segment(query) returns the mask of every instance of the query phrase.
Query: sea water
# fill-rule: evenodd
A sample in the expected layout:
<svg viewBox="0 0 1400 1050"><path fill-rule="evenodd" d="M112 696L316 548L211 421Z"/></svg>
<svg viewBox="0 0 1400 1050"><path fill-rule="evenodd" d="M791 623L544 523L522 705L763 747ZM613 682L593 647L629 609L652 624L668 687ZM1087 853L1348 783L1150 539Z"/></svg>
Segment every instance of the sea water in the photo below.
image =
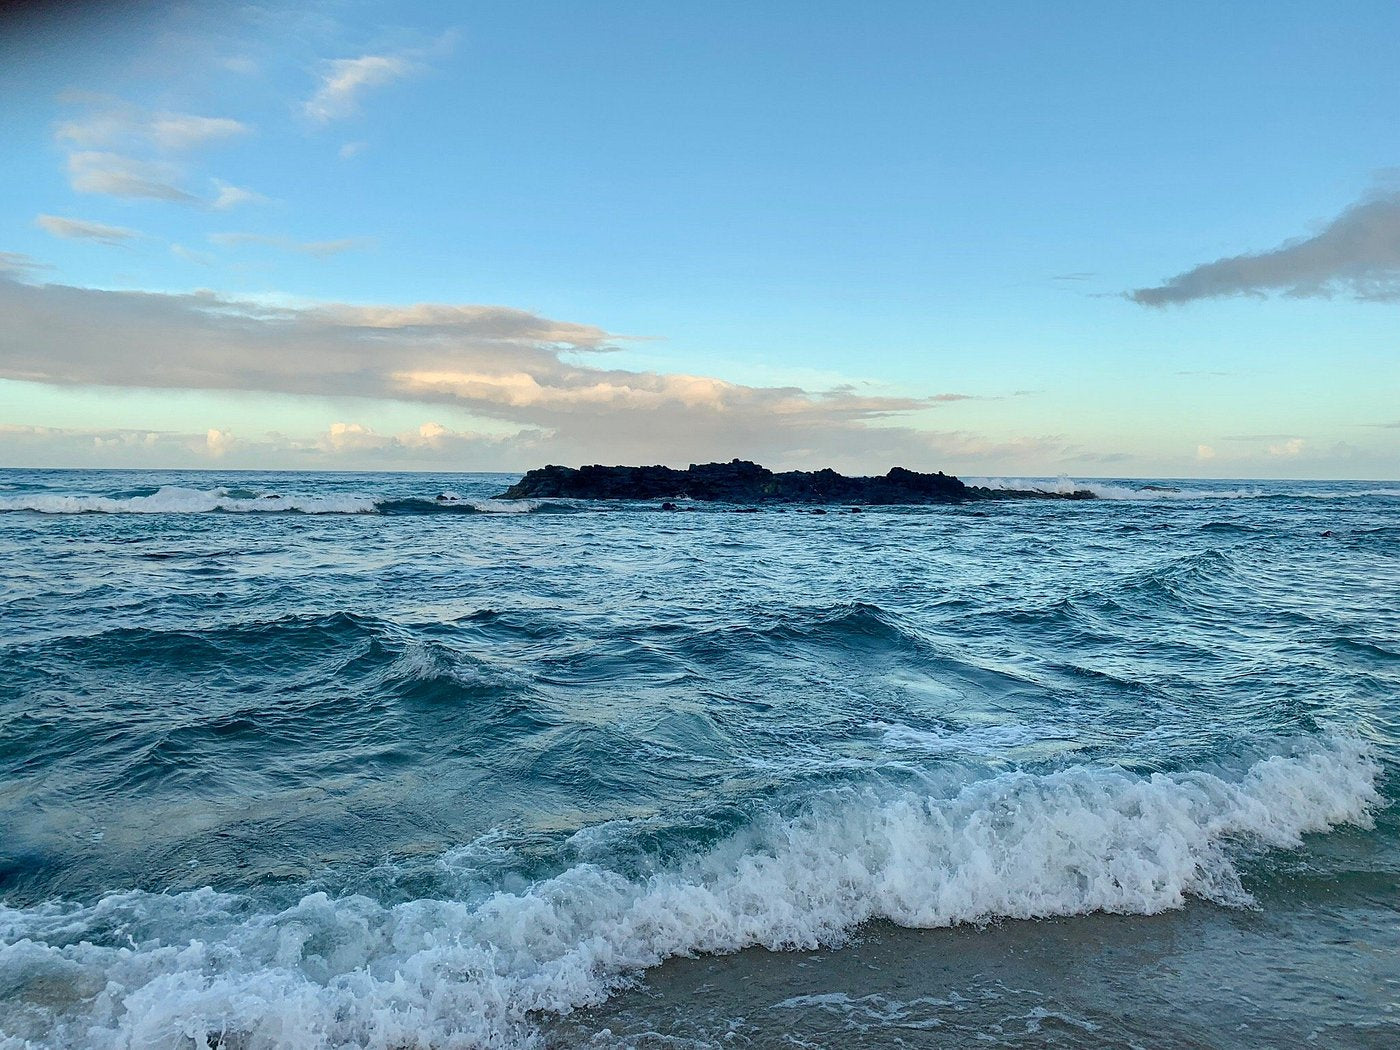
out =
<svg viewBox="0 0 1400 1050"><path fill-rule="evenodd" d="M1400 832L1395 805L1400 744L1400 485L1390 483L992 480L995 485L1096 490L1099 501L1011 501L917 508L769 507L744 515L722 506L491 501L510 475L0 471L0 1047L211 1048L606 1046L1393 1046L1400 1042Z"/></svg>

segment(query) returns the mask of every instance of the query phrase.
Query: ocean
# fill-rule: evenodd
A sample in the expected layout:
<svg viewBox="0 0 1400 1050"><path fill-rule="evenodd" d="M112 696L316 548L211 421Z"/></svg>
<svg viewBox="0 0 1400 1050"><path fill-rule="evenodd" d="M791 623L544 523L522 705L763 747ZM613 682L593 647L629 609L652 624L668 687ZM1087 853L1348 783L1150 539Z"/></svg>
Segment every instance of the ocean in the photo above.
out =
<svg viewBox="0 0 1400 1050"><path fill-rule="evenodd" d="M730 514L725 507L489 501L514 475L0 471L0 1047L158 1050L521 1047L1390 1047L1400 1044L1400 483L1014 480L1016 486L1091 487L1102 499Z"/></svg>

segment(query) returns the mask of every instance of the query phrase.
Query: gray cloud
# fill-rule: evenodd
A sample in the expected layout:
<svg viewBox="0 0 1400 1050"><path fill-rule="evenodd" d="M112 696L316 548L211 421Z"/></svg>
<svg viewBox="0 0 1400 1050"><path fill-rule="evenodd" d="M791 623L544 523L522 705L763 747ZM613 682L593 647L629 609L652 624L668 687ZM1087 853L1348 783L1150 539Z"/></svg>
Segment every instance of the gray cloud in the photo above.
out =
<svg viewBox="0 0 1400 1050"><path fill-rule="evenodd" d="M962 431L932 433L899 424L901 416L967 395L920 397L869 396L850 388L827 391L741 385L710 377L600 367L598 353L615 348L615 336L594 326L559 321L506 307L444 304L372 306L326 303L298 306L224 297L211 292L164 294L33 284L0 276L0 378L62 385L267 392L335 398L358 397L450 406L533 438L516 442L495 462L519 468L543 457L566 462L602 460L688 463L694 459L751 456L778 465L873 469L897 462L929 469L949 466L951 457L964 464L1040 460L1067 453L1063 440L1052 438L996 443Z"/></svg>
<svg viewBox="0 0 1400 1050"><path fill-rule="evenodd" d="M202 204L198 198L175 185L180 173L174 166L163 162L141 160L109 152L93 151L81 151L70 154L67 161L71 187L78 192L101 194L131 199L152 199L184 204Z"/></svg>
<svg viewBox="0 0 1400 1050"><path fill-rule="evenodd" d="M7 275L14 277L29 276L49 267L22 253L4 251L0 251L0 276Z"/></svg>
<svg viewBox="0 0 1400 1050"><path fill-rule="evenodd" d="M1224 258L1192 268L1155 287L1137 289L1126 294L1132 301L1149 306L1180 304L1200 299L1277 292L1292 297L1329 297L1347 292L1360 301L1400 301L1400 190L1373 194L1348 208L1315 236L1289 241L1273 250Z"/></svg>
<svg viewBox="0 0 1400 1050"><path fill-rule="evenodd" d="M69 239L89 239L112 245L116 245L142 237L140 233L134 230L91 221L72 219L45 214L36 215L35 222L40 228L57 237Z"/></svg>

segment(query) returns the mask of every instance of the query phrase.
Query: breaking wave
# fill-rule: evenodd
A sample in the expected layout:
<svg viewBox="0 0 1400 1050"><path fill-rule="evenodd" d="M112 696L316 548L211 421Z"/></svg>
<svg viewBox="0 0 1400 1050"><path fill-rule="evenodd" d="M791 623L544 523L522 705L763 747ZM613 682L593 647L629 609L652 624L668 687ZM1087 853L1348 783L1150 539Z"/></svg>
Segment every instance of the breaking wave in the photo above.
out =
<svg viewBox="0 0 1400 1050"><path fill-rule="evenodd" d="M0 1022L0 1046L293 1048L327 1047L452 1048L530 1045L538 1016L596 1004L667 958L763 947L778 951L839 944L860 924L880 918L913 928L1102 912L1149 914L1180 907L1190 895L1236 907L1252 903L1237 864L1251 850L1297 848L1303 835L1347 823L1365 824L1378 796L1379 765L1364 743L1336 736L1262 759L1233 776L1200 771L1140 776L1116 769L1076 766L1048 774L1013 772L965 782L948 791L843 786L811 795L785 813L771 812L709 848L647 876L622 875L603 862L575 864L556 875L476 902L422 898L387 906L365 897L311 893L280 912L210 889L164 895L125 890L88 905L55 902L31 908L0 907L0 980L16 1008Z"/></svg>
<svg viewBox="0 0 1400 1050"><path fill-rule="evenodd" d="M318 515L476 513L513 514L574 509L565 504L526 500L467 499L450 493L426 498L388 499L360 496L298 496L271 492L261 493L222 487L207 490L165 485L151 492L121 497L79 494L31 493L0 497L0 512L27 511L48 514L187 514L221 512L230 513L297 513Z"/></svg>
<svg viewBox="0 0 1400 1050"><path fill-rule="evenodd" d="M1390 487L1370 488L1322 489L1315 491L1296 491L1296 483L1284 482L1253 481L1228 487L1199 488L1199 483L1181 482L1110 481L1104 480L1079 481L1063 475L1057 478L1023 478L1001 477L963 478L969 486L1004 490L1068 494L1086 490L1104 500L1157 501L1177 500L1182 501L1290 498L1315 499L1400 498L1400 488Z"/></svg>

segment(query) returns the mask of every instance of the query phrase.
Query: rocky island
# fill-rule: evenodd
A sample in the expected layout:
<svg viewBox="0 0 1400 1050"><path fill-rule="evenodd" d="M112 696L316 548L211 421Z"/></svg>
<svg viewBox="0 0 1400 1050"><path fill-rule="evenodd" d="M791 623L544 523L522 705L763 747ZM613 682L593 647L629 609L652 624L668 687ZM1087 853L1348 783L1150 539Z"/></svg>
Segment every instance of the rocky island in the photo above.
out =
<svg viewBox="0 0 1400 1050"><path fill-rule="evenodd" d="M956 477L942 473L922 473L895 466L882 476L849 477L832 470L774 472L752 462L736 459L728 463L691 464L685 471L663 466L586 466L579 468L551 465L529 471L521 480L493 499L571 498L597 500L670 500L686 498L699 501L748 504L765 503L833 503L863 505L912 505L947 504L988 499L1091 499L1094 493L1084 490L1065 493L971 487Z"/></svg>

